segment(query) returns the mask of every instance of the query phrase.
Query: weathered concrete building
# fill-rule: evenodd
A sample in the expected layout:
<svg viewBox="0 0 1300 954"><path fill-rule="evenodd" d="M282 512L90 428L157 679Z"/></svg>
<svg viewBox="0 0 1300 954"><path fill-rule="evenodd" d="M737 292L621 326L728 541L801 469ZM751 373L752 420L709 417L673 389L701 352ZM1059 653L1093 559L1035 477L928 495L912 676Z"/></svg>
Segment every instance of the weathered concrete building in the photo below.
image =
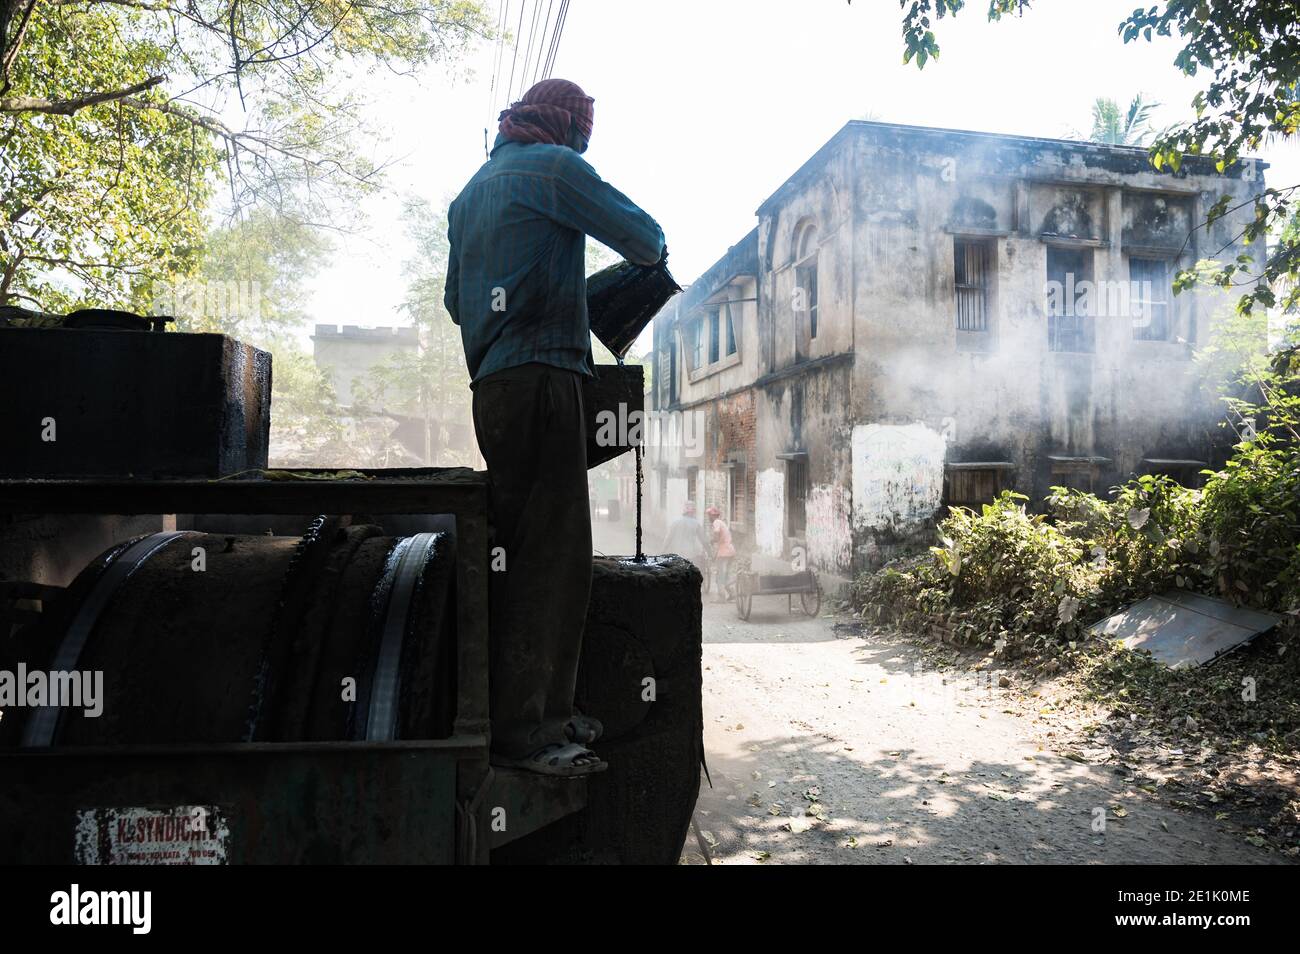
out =
<svg viewBox="0 0 1300 954"><path fill-rule="evenodd" d="M363 327L348 325L317 324L312 338L314 359L317 366L328 375L340 404L348 407L354 404L353 385L367 376L374 369L399 354L415 354L420 347L415 327Z"/></svg>
<svg viewBox="0 0 1300 954"><path fill-rule="evenodd" d="M654 515L675 514L685 499L719 507L752 551L778 558L800 553L821 573L843 578L921 537L945 504L978 504L1009 487L1039 499L1055 484L1102 491L1136 473L1165 471L1190 482L1214 458L1223 408L1192 353L1227 300L1215 295L1171 294L1172 275L1201 258L1237 256L1242 211L1199 229L1210 206L1225 192L1239 201L1263 189L1263 164L1250 159L1220 175L1210 160L1189 157L1177 173L1154 171L1145 149L859 121L848 123L757 209L758 225L655 318L654 425L649 436L649 502Z"/></svg>
<svg viewBox="0 0 1300 954"><path fill-rule="evenodd" d="M420 396L411 384L398 388L389 383L376 392L375 372L402 360L413 363L426 346L415 327L370 327L317 324L312 336L314 364L328 377L339 403L347 413L348 444L374 449L376 443L384 448L384 466L426 464L455 465L478 462L477 448L467 403L453 407L422 405ZM385 434L376 441L375 434Z"/></svg>
<svg viewBox="0 0 1300 954"><path fill-rule="evenodd" d="M651 406L656 412L647 433L647 498L652 516L675 516L688 499L704 506L717 505L730 524L737 545L751 544L756 530L754 502L757 475L755 382L760 376L758 304L758 232L754 229L698 280L672 299L655 319Z"/></svg>

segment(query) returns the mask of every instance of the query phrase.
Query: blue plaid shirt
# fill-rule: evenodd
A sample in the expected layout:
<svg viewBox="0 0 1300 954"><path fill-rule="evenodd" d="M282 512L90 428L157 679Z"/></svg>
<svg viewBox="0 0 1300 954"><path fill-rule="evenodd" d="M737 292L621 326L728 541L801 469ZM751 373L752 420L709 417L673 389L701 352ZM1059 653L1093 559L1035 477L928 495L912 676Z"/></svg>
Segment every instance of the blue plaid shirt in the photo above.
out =
<svg viewBox="0 0 1300 954"><path fill-rule="evenodd" d="M658 223L605 181L571 148L540 143L524 144L499 137L489 158L449 207L450 260L443 299L453 321L459 325L471 380L524 363L537 362L585 374L592 373L590 334L586 305L585 236L589 234L636 264L653 265L663 256L664 238Z"/></svg>

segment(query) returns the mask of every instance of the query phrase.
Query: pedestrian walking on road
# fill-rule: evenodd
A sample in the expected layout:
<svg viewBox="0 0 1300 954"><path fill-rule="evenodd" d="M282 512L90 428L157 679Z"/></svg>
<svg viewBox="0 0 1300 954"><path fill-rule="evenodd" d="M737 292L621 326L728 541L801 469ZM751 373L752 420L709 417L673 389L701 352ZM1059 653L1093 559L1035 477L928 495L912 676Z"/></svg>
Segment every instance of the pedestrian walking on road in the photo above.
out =
<svg viewBox="0 0 1300 954"><path fill-rule="evenodd" d="M714 552L715 571L714 575L717 586L718 602L724 602L732 599L730 571L733 559L736 555L729 526L721 517L720 511L715 505L707 509L706 514L709 519Z"/></svg>

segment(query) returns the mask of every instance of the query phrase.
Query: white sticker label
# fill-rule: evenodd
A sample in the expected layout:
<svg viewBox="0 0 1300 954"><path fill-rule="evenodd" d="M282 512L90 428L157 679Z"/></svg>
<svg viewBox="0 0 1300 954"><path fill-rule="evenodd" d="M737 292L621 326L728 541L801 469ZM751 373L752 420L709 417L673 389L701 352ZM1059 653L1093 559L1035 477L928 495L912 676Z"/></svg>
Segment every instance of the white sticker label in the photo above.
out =
<svg viewBox="0 0 1300 954"><path fill-rule="evenodd" d="M78 864L97 865L221 865L227 863L228 824L221 810L215 806L190 805L167 808L124 807L83 809L78 811L75 835L75 859Z"/></svg>

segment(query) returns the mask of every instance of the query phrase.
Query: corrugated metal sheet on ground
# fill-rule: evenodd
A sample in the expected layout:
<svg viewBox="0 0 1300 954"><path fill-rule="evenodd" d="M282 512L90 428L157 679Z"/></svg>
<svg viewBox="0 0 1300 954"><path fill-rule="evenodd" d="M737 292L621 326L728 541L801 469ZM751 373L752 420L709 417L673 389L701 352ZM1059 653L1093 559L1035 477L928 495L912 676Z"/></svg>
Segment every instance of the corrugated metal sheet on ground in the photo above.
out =
<svg viewBox="0 0 1300 954"><path fill-rule="evenodd" d="M1241 645L1277 624L1281 618L1275 614L1235 607L1223 601L1184 591L1170 591L1141 601L1093 625L1089 631L1094 635L1121 641L1127 648L1149 651L1155 660L1173 668L1201 665Z"/></svg>

